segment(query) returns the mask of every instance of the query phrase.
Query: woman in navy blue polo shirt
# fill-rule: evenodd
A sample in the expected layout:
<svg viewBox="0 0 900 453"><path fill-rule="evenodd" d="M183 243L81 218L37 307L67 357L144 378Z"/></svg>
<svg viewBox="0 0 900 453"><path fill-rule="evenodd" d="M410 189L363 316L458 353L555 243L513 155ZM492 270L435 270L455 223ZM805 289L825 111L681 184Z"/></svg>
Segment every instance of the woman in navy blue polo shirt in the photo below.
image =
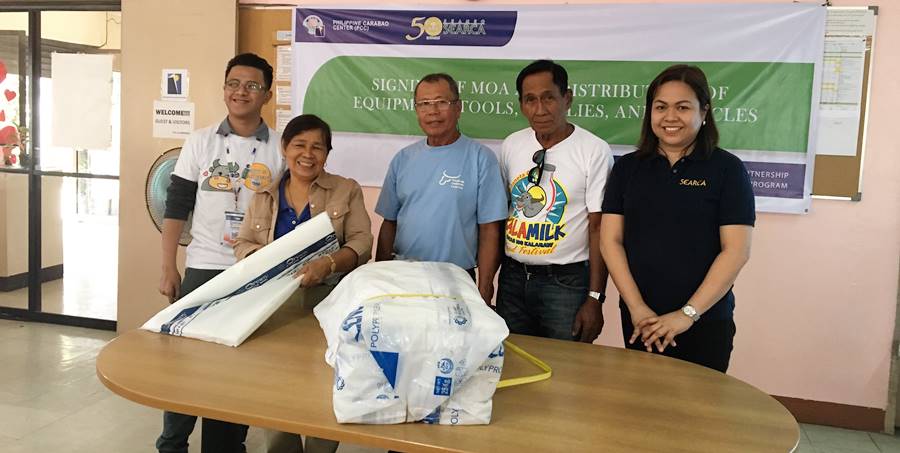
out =
<svg viewBox="0 0 900 453"><path fill-rule="evenodd" d="M718 133L712 113L710 90L704 73L696 66L676 65L665 69L648 86L640 143L637 150L621 157L615 164L608 180L602 208L601 251L612 278L621 295L622 323L626 347L650 351L685 360L724 372L728 369L735 331L733 283L750 255L751 234L755 219L754 199L748 175L741 161L734 155L718 147Z"/></svg>

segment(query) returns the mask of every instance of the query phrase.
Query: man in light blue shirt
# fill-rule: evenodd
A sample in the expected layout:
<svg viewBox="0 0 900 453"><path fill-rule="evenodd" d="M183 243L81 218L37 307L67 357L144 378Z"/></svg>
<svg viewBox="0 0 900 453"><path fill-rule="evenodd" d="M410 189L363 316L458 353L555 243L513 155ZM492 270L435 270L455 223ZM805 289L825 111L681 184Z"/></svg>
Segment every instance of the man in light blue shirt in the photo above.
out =
<svg viewBox="0 0 900 453"><path fill-rule="evenodd" d="M477 266L478 288L485 302L489 304L493 296L493 280L500 263L502 225L507 216L507 198L497 159L493 152L482 144L460 134L457 125L461 112L458 85L448 74L429 74L419 82L414 91L416 116L426 138L403 149L395 155L389 167L375 211L384 218L377 241L376 261L398 258L453 263L465 269L475 278Z"/></svg>

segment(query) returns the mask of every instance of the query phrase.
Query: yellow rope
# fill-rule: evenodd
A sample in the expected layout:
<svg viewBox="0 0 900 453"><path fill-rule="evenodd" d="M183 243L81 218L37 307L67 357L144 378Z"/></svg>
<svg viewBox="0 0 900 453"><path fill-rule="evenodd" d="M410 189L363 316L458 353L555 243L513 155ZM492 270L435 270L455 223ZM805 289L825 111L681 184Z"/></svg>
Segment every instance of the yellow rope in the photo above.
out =
<svg viewBox="0 0 900 453"><path fill-rule="evenodd" d="M507 350L511 350L542 370L544 372L533 375L507 379L503 379L498 383L497 388L501 388L537 382L548 379L552 376L552 371L551 367L541 360L519 347L508 341L503 341Z"/></svg>
<svg viewBox="0 0 900 453"><path fill-rule="evenodd" d="M540 368L543 372L534 375L505 379L499 381L497 388L509 387L537 382L548 379L552 376L552 368L541 360L509 341L504 341L505 348L512 351L522 357L527 361ZM365 302L388 298L447 298L455 300L460 300L459 298L445 295L404 293L399 293L395 294L385 294L371 297L365 300Z"/></svg>

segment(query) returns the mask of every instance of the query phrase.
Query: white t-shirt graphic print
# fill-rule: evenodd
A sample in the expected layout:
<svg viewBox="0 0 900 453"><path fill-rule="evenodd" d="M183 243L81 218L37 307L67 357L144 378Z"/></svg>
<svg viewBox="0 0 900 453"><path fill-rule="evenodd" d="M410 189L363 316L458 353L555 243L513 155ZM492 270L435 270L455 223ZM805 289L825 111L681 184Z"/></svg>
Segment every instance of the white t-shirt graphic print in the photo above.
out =
<svg viewBox="0 0 900 453"><path fill-rule="evenodd" d="M500 165L510 198L509 213L505 233L506 255L525 264L567 264L588 259L588 212L600 212L605 184L613 163L612 151L606 142L576 125L572 134L564 140L546 151L544 170L539 186L528 182L528 173L536 165L532 160L535 152L542 149L531 127L512 134L504 140L501 150Z"/></svg>

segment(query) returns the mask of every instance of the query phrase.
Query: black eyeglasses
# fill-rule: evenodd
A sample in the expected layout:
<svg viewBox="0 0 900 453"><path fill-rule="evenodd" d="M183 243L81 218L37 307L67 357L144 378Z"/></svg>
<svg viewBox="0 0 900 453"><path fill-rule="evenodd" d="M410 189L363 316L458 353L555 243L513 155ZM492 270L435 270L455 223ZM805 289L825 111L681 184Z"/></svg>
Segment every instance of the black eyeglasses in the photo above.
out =
<svg viewBox="0 0 900 453"><path fill-rule="evenodd" d="M529 182L535 185L539 185L543 174L544 169L546 149L541 149L535 152L532 159L536 166L529 170L527 178Z"/></svg>

